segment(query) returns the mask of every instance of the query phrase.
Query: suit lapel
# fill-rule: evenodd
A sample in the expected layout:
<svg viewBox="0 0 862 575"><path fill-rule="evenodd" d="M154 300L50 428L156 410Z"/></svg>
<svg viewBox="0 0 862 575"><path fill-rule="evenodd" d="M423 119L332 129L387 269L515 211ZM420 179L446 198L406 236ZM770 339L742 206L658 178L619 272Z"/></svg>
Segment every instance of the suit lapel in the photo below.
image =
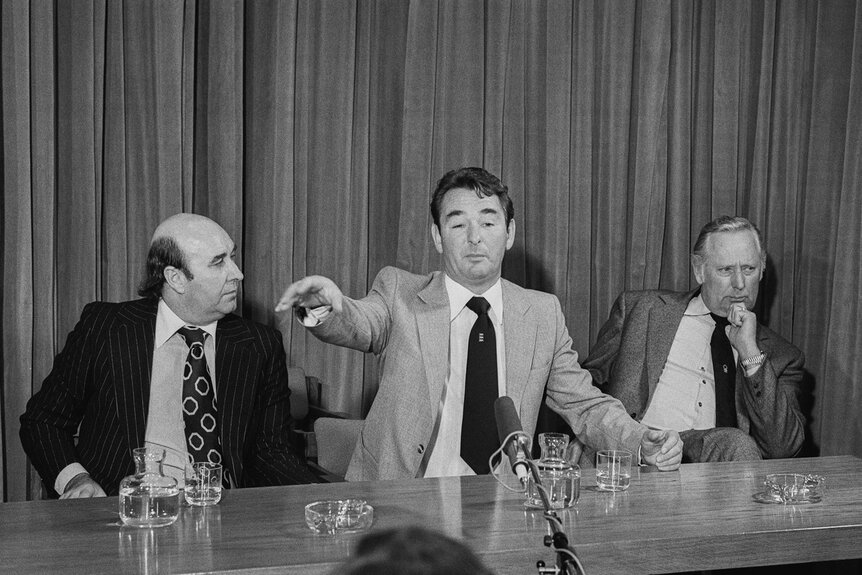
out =
<svg viewBox="0 0 862 575"><path fill-rule="evenodd" d="M144 445L149 402L149 397L157 306L157 302L150 300L140 300L122 304L117 316L117 323L112 333L108 338L109 356L111 363L112 379L115 383L117 398L117 417L124 427L127 440L130 450Z"/></svg>
<svg viewBox="0 0 862 575"><path fill-rule="evenodd" d="M448 373L448 359L450 332L450 313L448 296L445 285L443 272L435 272L433 280L416 295L423 304L416 307L416 319L419 338L419 348L422 354L423 365L428 386L431 420L436 421L439 402Z"/></svg>
<svg viewBox="0 0 862 575"><path fill-rule="evenodd" d="M645 360L647 364L648 397L652 396L667 359L676 333L686 308L689 302L696 292L690 292L683 294L663 294L659 296L664 304L652 307L649 312L649 317L646 335L646 353Z"/></svg>
<svg viewBox="0 0 862 575"><path fill-rule="evenodd" d="M520 409L521 401L527 382L535 347L537 326L532 316L528 312L531 306L530 302L519 288L510 282L504 280L502 285L503 307L503 321L505 344L506 378L506 393Z"/></svg>
<svg viewBox="0 0 862 575"><path fill-rule="evenodd" d="M243 438L251 416L255 392L254 377L261 372L260 354L256 353L253 346L255 338L246 325L236 316L230 314L219 320L216 331L216 352L215 383L218 397L219 431L224 456L227 461L227 468L233 472L232 482L241 482L242 472L242 454Z"/></svg>

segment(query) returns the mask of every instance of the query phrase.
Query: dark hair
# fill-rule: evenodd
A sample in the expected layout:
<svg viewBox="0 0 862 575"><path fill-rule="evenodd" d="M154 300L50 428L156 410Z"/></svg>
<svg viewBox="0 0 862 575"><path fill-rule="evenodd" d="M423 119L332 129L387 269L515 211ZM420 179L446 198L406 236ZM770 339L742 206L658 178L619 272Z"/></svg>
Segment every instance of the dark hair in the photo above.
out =
<svg viewBox="0 0 862 575"><path fill-rule="evenodd" d="M164 236L156 239L151 244L147 257L145 276L139 287L138 294L143 297L155 299L160 298L165 281L164 272L165 268L169 266L177 268L185 274L188 279L193 279L193 275L188 268L185 255L173 238Z"/></svg>
<svg viewBox="0 0 862 575"><path fill-rule="evenodd" d="M401 575L492 575L492 573L470 549L463 543L436 531L417 526L373 531L361 538L356 547L354 555L342 566L332 571L333 575L388 575L394 573Z"/></svg>
<svg viewBox="0 0 862 575"><path fill-rule="evenodd" d="M453 189L466 189L475 191L477 195L489 197L493 195L497 196L505 212L507 226L514 217L514 209L512 201L508 193L508 188L494 175L482 168L476 167L464 167L447 173L438 181L430 206L434 224L439 228L440 224L440 210L445 193Z"/></svg>
<svg viewBox="0 0 862 575"><path fill-rule="evenodd" d="M765 260L766 254L760 231L754 224L744 217L738 216L728 216L720 216L709 222L702 228L692 250L692 256L701 259L705 257L706 243L709 236L716 233L746 230L753 232L755 236L762 260Z"/></svg>

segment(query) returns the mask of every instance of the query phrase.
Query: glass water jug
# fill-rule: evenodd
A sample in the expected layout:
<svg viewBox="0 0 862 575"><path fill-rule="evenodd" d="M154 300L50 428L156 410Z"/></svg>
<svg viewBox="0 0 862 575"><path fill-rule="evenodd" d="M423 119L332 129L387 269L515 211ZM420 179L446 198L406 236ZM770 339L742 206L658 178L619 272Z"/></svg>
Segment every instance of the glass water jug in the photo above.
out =
<svg viewBox="0 0 862 575"><path fill-rule="evenodd" d="M177 480L164 474L162 465L165 457L165 449L153 447L142 447L132 450L136 468L135 474L126 477L121 481L119 491L119 515L125 525L140 527L157 527L170 525L176 521L180 512L181 494Z"/></svg>
<svg viewBox="0 0 862 575"><path fill-rule="evenodd" d="M543 433L538 436L541 449L541 458L535 462L542 485L546 492L551 507L555 509L567 508L578 502L580 486L580 467L570 460L572 454L569 448L569 436L561 433ZM525 506L529 507L545 509L538 487L530 474L527 485Z"/></svg>

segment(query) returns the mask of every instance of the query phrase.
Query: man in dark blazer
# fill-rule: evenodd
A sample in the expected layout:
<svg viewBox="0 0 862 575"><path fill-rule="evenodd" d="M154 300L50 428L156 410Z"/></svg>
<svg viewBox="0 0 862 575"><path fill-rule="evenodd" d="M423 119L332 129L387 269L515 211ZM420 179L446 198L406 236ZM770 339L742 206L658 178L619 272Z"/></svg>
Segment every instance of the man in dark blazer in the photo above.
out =
<svg viewBox="0 0 862 575"><path fill-rule="evenodd" d="M442 176L432 198L432 240L442 257L443 271L421 276L389 266L380 271L368 296L358 301L345 296L331 279L313 275L292 284L282 297L276 311L297 309L314 335L324 341L380 355L383 367L380 385L347 470L347 480L372 480L487 473L487 459L498 445L493 409L467 407L470 335L481 320L470 304L478 298L488 305L484 317L493 324L496 370L483 384L491 402L502 394L512 397L525 432L532 437L545 391L548 405L565 417L580 440L596 448L626 448L663 470L677 469L682 454L678 434L649 430L629 418L619 402L592 387L589 375L579 365L558 299L551 294L525 289L500 278L502 260L515 238L514 209L505 184L482 168L461 168ZM464 445L483 434L483 444L475 463L467 462Z"/></svg>
<svg viewBox="0 0 862 575"><path fill-rule="evenodd" d="M648 291L623 292L617 299L584 366L591 372L595 386L621 400L630 415L648 426L679 431L684 443L683 462L793 457L800 449L804 439L804 419L799 406L804 359L801 351L773 331L758 323L753 310L767 259L759 230L745 218L722 216L703 226L691 256L693 270L700 287L690 292ZM735 368L735 377L727 376L726 409L722 410L722 379L716 382L710 344L717 326L725 317L729 325L723 328L734 356L717 371L732 374Z"/></svg>
<svg viewBox="0 0 862 575"><path fill-rule="evenodd" d="M167 448L166 471L181 480L189 455L183 412L183 376L190 347L176 330L195 325L206 333L203 344L208 372L214 384L216 431L210 430L220 445L215 457L223 464L226 484L241 487L313 482L313 476L288 446L289 393L282 337L278 331L234 315L239 285L243 277L234 260L236 247L227 233L214 221L194 214L179 214L165 220L155 231L148 256L146 277L139 291L145 299L119 303L95 302L87 305L41 389L31 398L21 419L20 440L49 491L65 498L117 494L121 478L134 472L132 449L150 444Z"/></svg>

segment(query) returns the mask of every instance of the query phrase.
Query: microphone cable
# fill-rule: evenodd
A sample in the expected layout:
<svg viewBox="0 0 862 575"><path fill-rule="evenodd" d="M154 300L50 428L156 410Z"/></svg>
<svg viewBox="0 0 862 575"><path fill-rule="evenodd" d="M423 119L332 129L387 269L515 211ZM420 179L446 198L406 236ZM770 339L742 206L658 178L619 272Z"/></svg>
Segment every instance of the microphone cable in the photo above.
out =
<svg viewBox="0 0 862 575"><path fill-rule="evenodd" d="M583 566L575 552L569 547L567 538L563 531L562 523L549 503L548 494L545 486L536 482L535 486L546 505L543 515L549 524L552 535L545 535L544 544L548 547L552 547L558 555L566 556L566 560L560 561L564 567L555 567L554 571L558 573L563 572L567 575L587 575ZM522 432L516 431L509 434L498 448L489 457L489 467L492 475L499 484L509 491L517 493L527 493L527 481L519 481L521 488L511 488L501 477L497 470L504 461L504 449L512 440L517 438ZM538 474L534 461L527 458L526 462L534 473ZM575 571L570 573L565 565L567 560ZM547 573L546 568L540 567L540 573Z"/></svg>

